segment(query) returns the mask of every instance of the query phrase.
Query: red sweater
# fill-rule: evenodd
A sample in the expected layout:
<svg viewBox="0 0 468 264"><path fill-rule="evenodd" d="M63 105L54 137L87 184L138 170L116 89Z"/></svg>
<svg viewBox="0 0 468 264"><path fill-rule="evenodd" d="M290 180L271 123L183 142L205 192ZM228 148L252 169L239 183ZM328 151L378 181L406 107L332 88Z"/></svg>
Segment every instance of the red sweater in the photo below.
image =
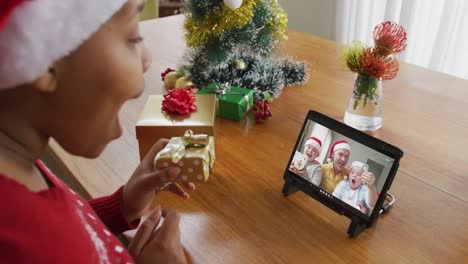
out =
<svg viewBox="0 0 468 264"><path fill-rule="evenodd" d="M124 247L112 233L117 234L136 227L138 223L129 224L125 219L121 210L122 192L122 187L112 195L88 201L84 200L49 171L42 162L38 161L37 166L52 184L50 188L37 193L31 191L21 184L0 174L0 263L95 263L134 263Z"/></svg>

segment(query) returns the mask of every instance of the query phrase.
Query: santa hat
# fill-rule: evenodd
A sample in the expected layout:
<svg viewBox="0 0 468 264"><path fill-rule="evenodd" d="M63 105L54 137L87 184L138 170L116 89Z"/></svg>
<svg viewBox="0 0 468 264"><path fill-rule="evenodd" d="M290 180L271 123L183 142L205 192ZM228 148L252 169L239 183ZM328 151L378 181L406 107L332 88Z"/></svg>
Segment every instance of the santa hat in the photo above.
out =
<svg viewBox="0 0 468 264"><path fill-rule="evenodd" d="M367 172L368 170L368 166L367 164L360 161L355 161L351 163L350 170L354 167L360 168L364 171ZM343 178L346 180L348 179L348 175L347 175ZM349 172L348 173L349 175Z"/></svg>
<svg viewBox="0 0 468 264"><path fill-rule="evenodd" d="M364 170L365 166L366 168L367 166L368 165L360 161L355 161L351 163L350 169L354 167L360 168Z"/></svg>
<svg viewBox="0 0 468 264"><path fill-rule="evenodd" d="M53 63L69 54L86 40L129 0L8 0L0 2L0 89L11 88L34 80L47 71Z"/></svg>
<svg viewBox="0 0 468 264"><path fill-rule="evenodd" d="M305 141L305 145L311 145L311 146L316 148L320 154L321 151L322 141L315 137L310 137Z"/></svg>
<svg viewBox="0 0 468 264"><path fill-rule="evenodd" d="M350 146L347 142L348 141L342 140L337 140L332 144L330 152L330 158L332 158L335 151L342 149L347 149L345 150L351 151Z"/></svg>

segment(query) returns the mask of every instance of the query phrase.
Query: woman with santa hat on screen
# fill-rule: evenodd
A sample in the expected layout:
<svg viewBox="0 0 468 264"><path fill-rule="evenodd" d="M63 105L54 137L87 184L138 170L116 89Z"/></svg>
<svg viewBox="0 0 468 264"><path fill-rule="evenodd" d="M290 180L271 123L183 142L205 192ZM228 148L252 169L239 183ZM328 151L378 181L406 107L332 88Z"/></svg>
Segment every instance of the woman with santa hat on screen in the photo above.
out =
<svg viewBox="0 0 468 264"><path fill-rule="evenodd" d="M175 211L156 208L142 224L127 250L114 235L138 226L144 210L153 200L158 191L167 190L185 198L189 197L183 187L173 182L180 172L178 168L172 167L161 170L153 170L152 164L155 154L167 144L167 140L159 140L130 177L128 183L109 196L86 201L55 176L39 159L47 147L49 139L53 138L61 147L71 154L87 158L98 157L109 142L121 136L122 130L118 120L118 113L125 102L140 95L143 87L143 73L148 64L138 27L139 21L138 16L143 7L144 0L7 0L0 3L0 192L2 196L0 203L0 263L187 263L180 240L179 216ZM189 189L196 188L191 182L184 186ZM162 224L156 228L163 218Z"/></svg>

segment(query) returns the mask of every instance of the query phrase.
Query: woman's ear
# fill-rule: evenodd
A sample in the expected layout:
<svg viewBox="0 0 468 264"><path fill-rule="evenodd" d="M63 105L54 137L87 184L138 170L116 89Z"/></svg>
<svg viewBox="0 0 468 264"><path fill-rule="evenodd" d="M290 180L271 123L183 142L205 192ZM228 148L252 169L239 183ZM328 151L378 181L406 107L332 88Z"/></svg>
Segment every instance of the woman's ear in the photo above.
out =
<svg viewBox="0 0 468 264"><path fill-rule="evenodd" d="M32 84L32 85L36 91L44 93L54 93L57 87L56 77L56 73L54 68L50 68L47 72L38 77Z"/></svg>

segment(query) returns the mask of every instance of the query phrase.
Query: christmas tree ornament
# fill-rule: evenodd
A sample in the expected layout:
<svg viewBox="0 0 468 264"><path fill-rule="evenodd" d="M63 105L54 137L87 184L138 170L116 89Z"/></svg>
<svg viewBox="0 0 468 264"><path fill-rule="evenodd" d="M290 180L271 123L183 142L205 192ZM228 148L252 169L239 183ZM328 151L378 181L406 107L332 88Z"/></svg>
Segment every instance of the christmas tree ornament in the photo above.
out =
<svg viewBox="0 0 468 264"><path fill-rule="evenodd" d="M241 0L223 0L224 4L231 9L237 9L242 5L243 1Z"/></svg>
<svg viewBox="0 0 468 264"><path fill-rule="evenodd" d="M169 73L175 71L175 69L168 68L163 72L161 74L161 78L163 82L165 80L165 76Z"/></svg>
<svg viewBox="0 0 468 264"><path fill-rule="evenodd" d="M239 70L245 70L247 67L245 61L241 59L236 59L235 61L236 69Z"/></svg>
<svg viewBox="0 0 468 264"><path fill-rule="evenodd" d="M194 84L187 76L183 76L183 77L178 78L176 82L175 83L175 88L185 88L189 86L193 86Z"/></svg>
<svg viewBox="0 0 468 264"><path fill-rule="evenodd" d="M172 71L168 73L163 77L164 81L164 85L166 89L170 90L175 88L176 82L180 77L177 71Z"/></svg>
<svg viewBox="0 0 468 264"><path fill-rule="evenodd" d="M213 38L217 38L228 31L244 28L252 19L254 15L254 10L257 5L257 0L244 0L241 6L238 9L222 8L211 0L190 0L185 1L186 19L183 26L186 32L185 37L188 47L201 47L209 43Z"/></svg>
<svg viewBox="0 0 468 264"><path fill-rule="evenodd" d="M264 92L268 92L273 98L279 96L284 86L301 85L307 81L306 65L287 56L279 56L275 54L280 43L286 39L287 15L279 5L277 0L243 0L238 9L227 8L231 3L221 1L203 0L185 0L185 20L184 24L185 38L188 48L185 53L182 66L196 87L205 87L212 83L222 84L227 83L234 87L242 87L253 91L255 100L261 100L263 108ZM268 111L266 111L261 117L268 117Z"/></svg>

